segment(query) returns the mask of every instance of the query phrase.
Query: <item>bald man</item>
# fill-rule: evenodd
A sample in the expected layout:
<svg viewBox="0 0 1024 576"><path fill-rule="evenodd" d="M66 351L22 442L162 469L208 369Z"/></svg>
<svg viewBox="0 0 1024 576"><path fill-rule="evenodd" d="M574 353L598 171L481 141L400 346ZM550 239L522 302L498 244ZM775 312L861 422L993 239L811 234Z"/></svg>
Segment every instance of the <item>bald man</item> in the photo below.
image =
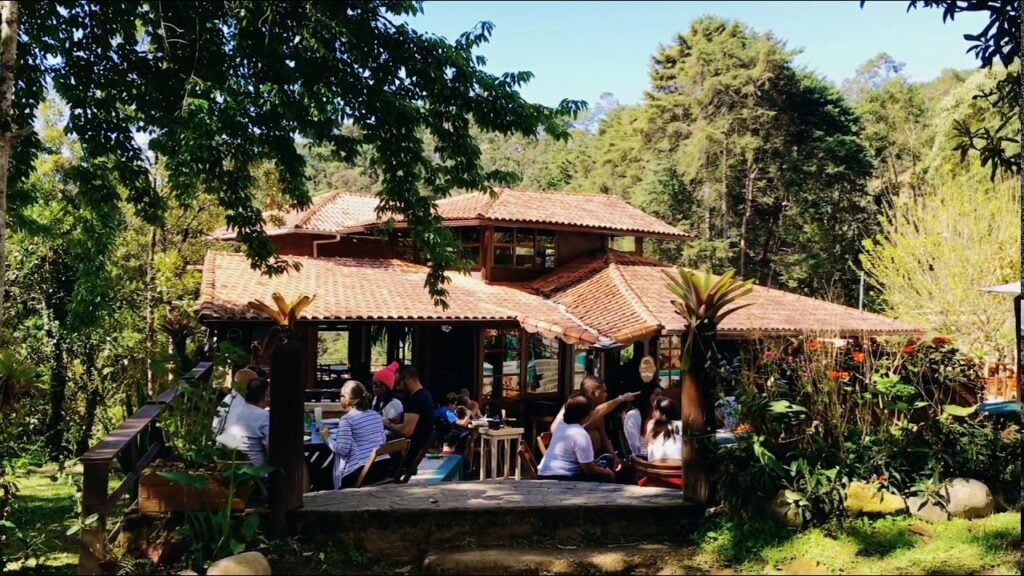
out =
<svg viewBox="0 0 1024 576"><path fill-rule="evenodd" d="M232 386L232 390L226 395L217 408L217 413L213 421L212 427L216 435L220 435L223 431L226 424L226 415L234 408L238 405L245 404L245 395L247 391L248 384L259 376L254 370L247 368L243 368L235 373Z"/></svg>
<svg viewBox="0 0 1024 576"><path fill-rule="evenodd" d="M621 466L621 462L616 455L616 451L606 431L605 424L605 417L612 413L619 405L634 400L639 394L638 392L628 393L611 400L607 400L607 388L603 380L597 376L587 375L581 383L581 391L591 399L595 408L584 428L589 432L592 442L595 456L609 454L615 456L613 468L617 471ZM564 422L564 404L550 427L552 433Z"/></svg>

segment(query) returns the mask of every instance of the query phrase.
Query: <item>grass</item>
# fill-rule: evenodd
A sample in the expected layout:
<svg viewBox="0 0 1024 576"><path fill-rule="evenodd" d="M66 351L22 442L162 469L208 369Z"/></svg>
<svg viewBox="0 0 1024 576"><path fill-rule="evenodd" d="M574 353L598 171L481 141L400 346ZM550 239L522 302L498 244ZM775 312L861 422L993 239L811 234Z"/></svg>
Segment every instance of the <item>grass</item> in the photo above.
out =
<svg viewBox="0 0 1024 576"><path fill-rule="evenodd" d="M853 520L844 524L795 532L770 524L741 524L719 519L709 526L696 538L697 551L692 562L710 571L720 568L728 568L743 573L913 574L956 574L961 573L1020 574L1021 516L1019 512L998 514L974 521L956 520L938 524L928 524L909 517L896 517L874 520Z"/></svg>
<svg viewBox="0 0 1024 576"><path fill-rule="evenodd" d="M957 520L931 525L906 516L874 520L859 520L798 532L770 524L733 522L723 518L711 519L695 537L691 546L678 547L659 562L652 562L652 572L673 573L694 571L775 574L783 573L846 574L1020 574L1021 513L1008 511L975 521ZM76 524L76 474L57 476L54 471L44 470L15 476L19 489L11 519L23 535L5 555L7 562L4 572L41 575L77 572L78 535L66 536L67 530ZM348 574L388 573L417 574L419 565L395 565L332 548L323 541L271 541L257 547L269 557L277 573L331 573L343 566Z"/></svg>
<svg viewBox="0 0 1024 576"><path fill-rule="evenodd" d="M76 502L77 495L73 475L57 476L54 471L46 470L37 473L15 475L13 478L18 487L14 508L9 519L22 535L12 543L11 550L4 552L4 559L7 563L4 572L15 572L21 574L64 574L77 572L78 552L78 536L66 536L67 530L77 523Z"/></svg>

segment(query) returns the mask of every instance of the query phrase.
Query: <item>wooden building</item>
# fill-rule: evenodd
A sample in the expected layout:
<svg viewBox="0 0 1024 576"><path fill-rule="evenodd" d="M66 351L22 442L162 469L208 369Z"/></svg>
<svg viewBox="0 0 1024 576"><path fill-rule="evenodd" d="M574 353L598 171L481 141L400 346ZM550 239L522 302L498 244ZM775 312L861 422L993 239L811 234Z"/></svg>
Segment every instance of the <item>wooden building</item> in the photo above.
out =
<svg viewBox="0 0 1024 576"><path fill-rule="evenodd" d="M686 323L673 309L663 272L671 266L642 257L644 241L653 238L684 243L689 235L613 196L562 194L501 189L494 196L478 192L440 200L437 212L447 226L455 228L474 267L470 275L451 273L447 311L435 306L424 288L425 269L400 220L385 234L376 212L377 198L338 192L319 196L307 211L267 215L267 231L282 255L302 265L300 271L269 278L251 269L244 255L211 250L204 263L198 318L219 337L244 344L261 339L270 321L246 306L252 300L268 301L275 290L290 300L302 294L316 295L316 300L301 316L301 323L311 331L347 330L349 365L369 367L371 327L383 327L389 337L389 360L399 355L399 336L411 334L411 356L403 359L416 366L435 398L466 387L494 411L502 409L526 423L530 439L543 430L587 371L604 376L613 392L637 376L634 364L646 353L657 358L664 387L680 383L679 354ZM722 337L740 339L769 335L828 334L835 337L913 333L915 328L885 317L773 289L758 287L746 300L756 304L729 317L720 328ZM228 243L235 237L229 230L215 236Z"/></svg>

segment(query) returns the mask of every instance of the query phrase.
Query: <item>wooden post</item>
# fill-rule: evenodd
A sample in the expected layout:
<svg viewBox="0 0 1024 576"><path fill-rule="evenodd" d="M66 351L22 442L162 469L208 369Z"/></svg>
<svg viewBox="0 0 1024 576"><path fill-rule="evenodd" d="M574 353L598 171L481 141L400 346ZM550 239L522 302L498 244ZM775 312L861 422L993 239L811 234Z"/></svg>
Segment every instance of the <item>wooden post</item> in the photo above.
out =
<svg viewBox="0 0 1024 576"><path fill-rule="evenodd" d="M93 514L97 514L97 521L89 526L83 526L81 530L79 568L79 575L104 574L100 564L106 557L106 545L108 502L108 487L110 467L110 459L105 460L87 461L83 464L82 519L88 518Z"/></svg>
<svg viewBox="0 0 1024 576"><path fill-rule="evenodd" d="M559 339L558 344L558 354L559 382L558 387L560 402L565 400L572 391L574 387L575 365L575 351L573 346Z"/></svg>
<svg viewBox="0 0 1024 576"><path fill-rule="evenodd" d="M683 373L682 404L684 447L682 463L683 487L684 497L691 502L703 505L709 505L712 497L712 476L715 442L714 436L708 437L714 430L714 399L712 395L712 384L707 377L705 367L707 361L711 338L698 336L693 349L690 369Z"/></svg>
<svg viewBox="0 0 1024 576"><path fill-rule="evenodd" d="M273 532L282 536L288 533L288 512L301 507L305 490L303 483L305 463L303 453L304 417L304 391L310 377L308 352L310 329L301 325L292 329L272 351L271 364L271 414L269 448L269 464L275 468L270 477L270 506Z"/></svg>

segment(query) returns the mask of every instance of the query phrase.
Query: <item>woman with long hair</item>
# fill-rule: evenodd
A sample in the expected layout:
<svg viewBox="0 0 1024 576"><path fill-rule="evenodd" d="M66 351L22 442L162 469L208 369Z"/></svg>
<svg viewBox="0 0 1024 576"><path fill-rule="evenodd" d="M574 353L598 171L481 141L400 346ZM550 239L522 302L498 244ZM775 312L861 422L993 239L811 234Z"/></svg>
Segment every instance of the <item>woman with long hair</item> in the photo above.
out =
<svg viewBox="0 0 1024 576"><path fill-rule="evenodd" d="M661 398L653 404L651 424L646 436L647 456L648 461L654 462L660 460L682 460L683 443L682 434L677 423L681 420L680 410L674 401L668 398Z"/></svg>

